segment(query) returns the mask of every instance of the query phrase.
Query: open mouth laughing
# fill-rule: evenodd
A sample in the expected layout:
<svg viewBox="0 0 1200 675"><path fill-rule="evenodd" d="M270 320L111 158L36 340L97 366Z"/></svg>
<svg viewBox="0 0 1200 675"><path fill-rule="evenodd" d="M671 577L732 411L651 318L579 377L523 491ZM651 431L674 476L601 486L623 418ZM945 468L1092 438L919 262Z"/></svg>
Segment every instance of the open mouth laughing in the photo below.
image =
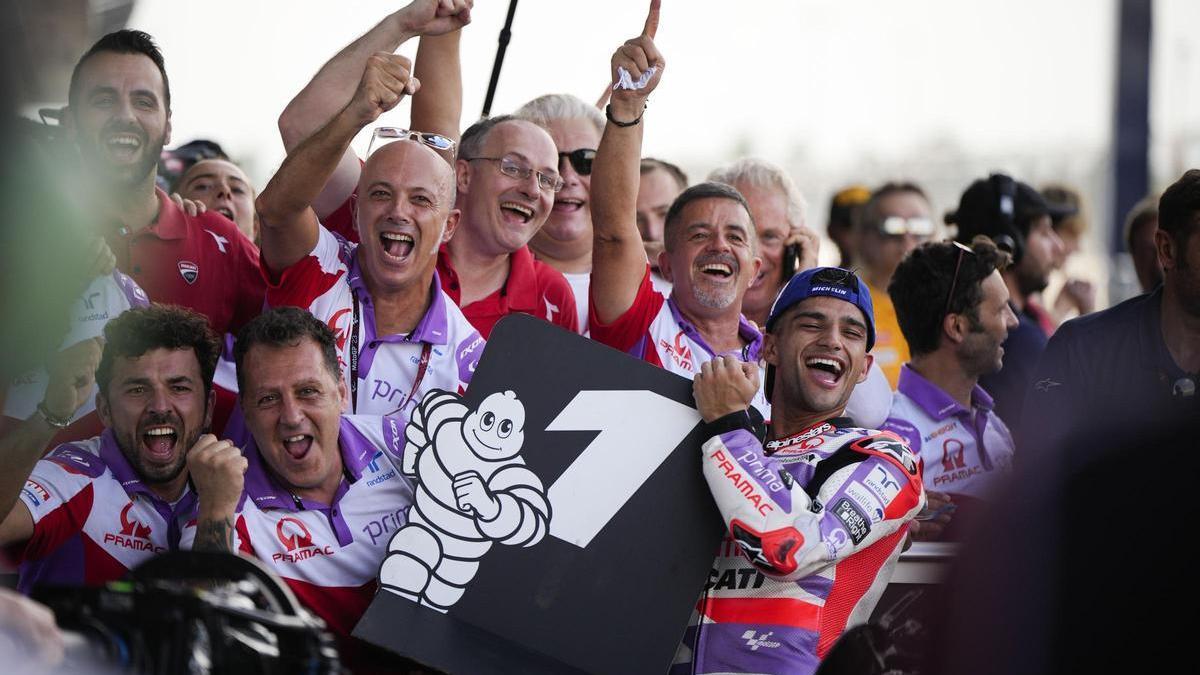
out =
<svg viewBox="0 0 1200 675"><path fill-rule="evenodd" d="M385 256L389 259L396 262L402 262L408 258L415 246L415 240L413 236L407 233L400 232L384 231L379 236L382 250Z"/></svg>
<svg viewBox="0 0 1200 675"><path fill-rule="evenodd" d="M288 456L294 460L303 460L312 448L314 436L306 434L296 434L282 440L282 445Z"/></svg>
<svg viewBox="0 0 1200 675"><path fill-rule="evenodd" d="M535 212L530 206L513 201L505 201L500 203L500 208L502 212L508 220L514 220L523 225L527 224L534 218Z"/></svg>
<svg viewBox="0 0 1200 675"><path fill-rule="evenodd" d="M820 386L831 389L837 386L845 373L846 365L841 359L829 356L811 356L805 359L804 364L810 377Z"/></svg>

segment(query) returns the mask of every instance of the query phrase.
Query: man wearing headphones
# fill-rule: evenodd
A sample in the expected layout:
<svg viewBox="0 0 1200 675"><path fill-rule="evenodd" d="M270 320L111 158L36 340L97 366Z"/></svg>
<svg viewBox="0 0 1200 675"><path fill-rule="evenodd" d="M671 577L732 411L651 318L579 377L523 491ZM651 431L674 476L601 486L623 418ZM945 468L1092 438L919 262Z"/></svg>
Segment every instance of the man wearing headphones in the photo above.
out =
<svg viewBox="0 0 1200 675"><path fill-rule="evenodd" d="M994 398L996 412L1011 430L1018 429L1024 399L1036 363L1046 345L1047 337L1026 307L1029 296L1045 289L1056 258L1062 254L1063 243L1052 227L1053 210L1035 189L1004 174L993 174L987 178L974 181L962 195L958 210L946 216L946 223L958 226L956 239L969 245L976 235L984 235L992 239L999 248L1010 253L1014 262L1001 274L1010 294L1010 302L1019 322L1003 344L1003 368L996 373L982 377L978 383Z"/></svg>

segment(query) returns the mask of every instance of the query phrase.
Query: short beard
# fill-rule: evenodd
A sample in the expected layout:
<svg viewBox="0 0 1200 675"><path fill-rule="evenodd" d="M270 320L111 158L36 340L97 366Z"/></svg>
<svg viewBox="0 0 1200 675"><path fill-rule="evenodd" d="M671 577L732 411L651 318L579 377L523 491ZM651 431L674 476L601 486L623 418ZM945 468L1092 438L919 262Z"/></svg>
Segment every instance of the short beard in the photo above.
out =
<svg viewBox="0 0 1200 675"><path fill-rule="evenodd" d="M1048 276L1040 274L1035 270L1031 269L1026 260L1014 267L1014 275L1018 291L1025 297L1043 291L1048 285Z"/></svg>
<svg viewBox="0 0 1200 675"><path fill-rule="evenodd" d="M149 467L142 461L136 445L139 441L135 428L133 434L127 438L122 434L114 434L119 449L128 462L134 469L139 479L145 484L160 484L169 483L177 478L185 470L188 450L196 444L200 435L207 432L207 428L199 428L186 438L178 439L177 444L182 443L179 457L176 463L165 467ZM134 447L129 447L129 441L135 443Z"/></svg>
<svg viewBox="0 0 1200 675"><path fill-rule="evenodd" d="M716 291L711 292L698 286L693 286L693 293L698 303L707 308L720 310L730 307L733 303L737 296L737 289L730 289L728 292Z"/></svg>
<svg viewBox="0 0 1200 675"><path fill-rule="evenodd" d="M144 184L149 176L156 174L158 165L165 142L165 134L154 140L148 139L145 147L146 153L140 162L123 171L113 171L101 154L98 147L93 150L86 150L81 146L80 151L94 180L105 183L112 188L124 191L130 191Z"/></svg>

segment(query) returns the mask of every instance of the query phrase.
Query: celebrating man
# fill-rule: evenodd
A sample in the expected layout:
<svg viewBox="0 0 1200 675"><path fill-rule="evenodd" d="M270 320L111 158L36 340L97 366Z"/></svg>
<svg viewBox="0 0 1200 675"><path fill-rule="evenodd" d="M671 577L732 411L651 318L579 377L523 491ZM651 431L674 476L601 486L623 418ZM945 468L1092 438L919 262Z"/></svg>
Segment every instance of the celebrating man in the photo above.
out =
<svg viewBox="0 0 1200 675"><path fill-rule="evenodd" d="M694 381L695 397L706 427L702 469L726 524L727 535L677 658L677 672L811 674L845 628L866 621L888 582L911 521L924 503L919 461L900 438L890 433L859 428L842 414L856 384L866 379L874 337L871 300L867 287L851 272L838 268L816 268L797 275L784 287L767 321L764 351L773 416L767 440L758 436L749 409L759 389L757 368L724 356L705 363Z"/></svg>

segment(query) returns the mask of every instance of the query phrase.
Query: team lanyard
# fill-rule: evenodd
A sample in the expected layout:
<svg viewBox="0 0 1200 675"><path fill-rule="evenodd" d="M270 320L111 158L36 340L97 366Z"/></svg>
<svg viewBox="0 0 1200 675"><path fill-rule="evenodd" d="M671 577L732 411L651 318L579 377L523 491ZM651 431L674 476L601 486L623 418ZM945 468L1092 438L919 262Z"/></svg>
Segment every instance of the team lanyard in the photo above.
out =
<svg viewBox="0 0 1200 675"><path fill-rule="evenodd" d="M352 410L356 415L357 409L359 370L359 341L360 307L356 289L352 289L352 321L350 341L350 361ZM431 356L431 343L423 342L416 375L411 388L406 398L400 406L388 415L401 411L412 401L426 373Z"/></svg>

